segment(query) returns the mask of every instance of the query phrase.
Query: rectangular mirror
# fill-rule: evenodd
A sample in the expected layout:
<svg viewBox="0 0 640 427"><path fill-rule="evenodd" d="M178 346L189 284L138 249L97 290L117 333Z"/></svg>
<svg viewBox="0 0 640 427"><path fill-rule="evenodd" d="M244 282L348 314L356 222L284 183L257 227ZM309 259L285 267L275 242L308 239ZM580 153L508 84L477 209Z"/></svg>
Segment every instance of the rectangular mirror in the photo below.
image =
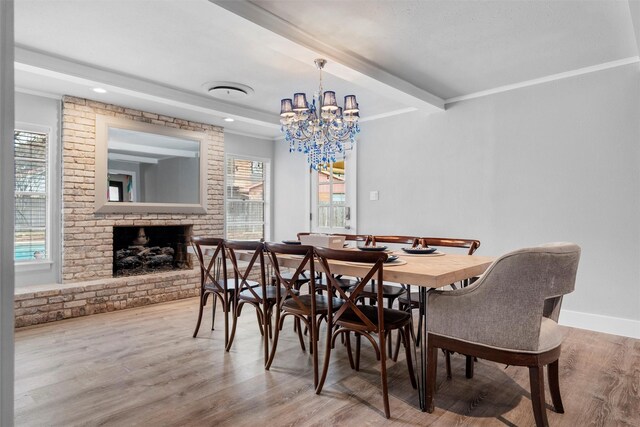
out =
<svg viewBox="0 0 640 427"><path fill-rule="evenodd" d="M96 174L95 178L96 194L96 213L206 213L207 159L206 134L107 116L98 115L96 119Z"/></svg>

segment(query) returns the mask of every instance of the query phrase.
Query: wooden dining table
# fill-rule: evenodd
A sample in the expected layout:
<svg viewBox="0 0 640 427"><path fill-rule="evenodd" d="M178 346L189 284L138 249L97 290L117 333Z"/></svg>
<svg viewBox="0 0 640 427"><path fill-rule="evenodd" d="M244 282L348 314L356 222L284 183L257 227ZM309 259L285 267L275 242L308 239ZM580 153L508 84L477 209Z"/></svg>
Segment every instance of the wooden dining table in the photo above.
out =
<svg viewBox="0 0 640 427"><path fill-rule="evenodd" d="M383 271L383 278L385 282L392 282L401 284L418 286L421 307L427 307L427 293L431 290L444 287L482 274L491 264L496 259L493 257L445 253L428 255L406 255L401 252L394 252L400 261L396 264L392 263L385 263ZM425 394L427 374L426 357L426 341L427 331L426 310L419 310L422 321L421 339L419 346L419 357L415 354L414 361L419 360L418 366L419 376L418 381L419 403L422 411L426 411L426 398ZM344 262L340 261L330 261L331 273L348 276L363 277L370 270L371 265ZM297 267L301 259L294 257L288 257L283 255L278 258L281 265L287 267ZM321 270L320 263L316 263L316 270Z"/></svg>

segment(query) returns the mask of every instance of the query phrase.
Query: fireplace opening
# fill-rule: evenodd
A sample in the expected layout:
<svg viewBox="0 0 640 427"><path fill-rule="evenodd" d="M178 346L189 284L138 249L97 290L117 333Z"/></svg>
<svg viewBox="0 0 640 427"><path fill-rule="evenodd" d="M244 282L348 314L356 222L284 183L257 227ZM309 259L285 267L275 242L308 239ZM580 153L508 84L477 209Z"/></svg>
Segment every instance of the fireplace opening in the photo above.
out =
<svg viewBox="0 0 640 427"><path fill-rule="evenodd" d="M113 228L113 276L117 277L147 274L165 271L193 268L187 252L191 234L191 225L184 226L117 226Z"/></svg>

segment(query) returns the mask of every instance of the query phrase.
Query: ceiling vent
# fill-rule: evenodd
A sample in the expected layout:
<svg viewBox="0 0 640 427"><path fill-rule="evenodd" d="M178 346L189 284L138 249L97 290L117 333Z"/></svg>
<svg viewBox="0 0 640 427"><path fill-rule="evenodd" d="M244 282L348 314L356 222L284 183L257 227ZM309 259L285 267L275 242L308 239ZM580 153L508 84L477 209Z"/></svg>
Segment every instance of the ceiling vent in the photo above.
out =
<svg viewBox="0 0 640 427"><path fill-rule="evenodd" d="M253 94L253 89L248 86L237 83L227 82L212 82L207 85L207 90L210 95L217 99L230 100L238 100L243 99Z"/></svg>

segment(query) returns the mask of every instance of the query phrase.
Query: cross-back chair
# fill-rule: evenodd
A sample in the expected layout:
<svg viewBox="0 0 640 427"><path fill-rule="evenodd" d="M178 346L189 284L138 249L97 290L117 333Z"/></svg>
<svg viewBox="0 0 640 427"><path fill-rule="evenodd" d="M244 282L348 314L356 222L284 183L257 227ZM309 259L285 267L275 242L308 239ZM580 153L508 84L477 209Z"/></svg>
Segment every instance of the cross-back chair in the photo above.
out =
<svg viewBox="0 0 640 427"><path fill-rule="evenodd" d="M193 335L194 339L197 336L203 315L203 310L206 305L209 296L212 295L212 325L211 329L214 330L215 320L216 304L219 297L224 312L225 326L225 347L229 339L229 313L233 308L233 294L235 290L235 286L227 280L227 271L226 258L224 246L224 239L220 238L206 237L192 237L191 242L193 248L200 268L200 291L198 320ZM207 263L205 254L208 247L213 248L213 254Z"/></svg>
<svg viewBox="0 0 640 427"><path fill-rule="evenodd" d="M225 350L230 351L236 333L237 321L245 304L249 304L255 308L260 332L264 337L264 359L266 364L268 358L271 309L275 303L275 287L266 285L266 280L264 256L264 243L257 241L225 241L225 246L235 274L234 311L233 323L230 338ZM247 265L243 268L239 267L237 251L248 251L251 257ZM253 273L256 263L259 270L259 287L253 287L249 278Z"/></svg>
<svg viewBox="0 0 640 427"><path fill-rule="evenodd" d="M277 280L276 295L277 305L274 324L275 330L269 358L266 365L267 371L271 366L275 356L279 338L279 334L282 329L285 318L291 315L294 319L302 351L306 351L302 334L301 322L309 332L309 344L312 357L314 388L318 383L318 352L317 347L320 321L327 316L328 306L327 297L316 294L315 289L314 250L313 246L300 245L296 246L274 243L265 243L265 249L269 257ZM280 258L294 256L298 258L296 267L291 267L294 271L286 278L281 271ZM308 294L301 294L296 287L297 279L305 270L310 272L309 289ZM334 297L334 306L339 307L341 301Z"/></svg>
<svg viewBox="0 0 640 427"><path fill-rule="evenodd" d="M329 366L331 351L338 336L345 333L350 364L354 368L350 345L350 333L356 333L356 359L359 359L360 338L363 336L370 341L380 361L382 390L385 417L390 419L390 412L388 395L385 344L388 332L397 329L403 331L408 370L412 386L416 389L416 382L411 359L410 342L410 332L411 318L408 312L384 308L380 303L374 306L357 304L363 289L373 279L383 284L383 265L387 257L387 253L346 251L323 248L315 248L322 268L327 274L330 292L335 292L337 296L343 300L343 304L339 308L334 308L332 298L328 299L326 350L321 378L315 392L321 393L327 374ZM358 285L348 294L342 289L337 281L331 274L331 268L330 261L356 262L370 264L371 268L363 277ZM382 301L382 289L380 286L377 291L378 300Z"/></svg>

